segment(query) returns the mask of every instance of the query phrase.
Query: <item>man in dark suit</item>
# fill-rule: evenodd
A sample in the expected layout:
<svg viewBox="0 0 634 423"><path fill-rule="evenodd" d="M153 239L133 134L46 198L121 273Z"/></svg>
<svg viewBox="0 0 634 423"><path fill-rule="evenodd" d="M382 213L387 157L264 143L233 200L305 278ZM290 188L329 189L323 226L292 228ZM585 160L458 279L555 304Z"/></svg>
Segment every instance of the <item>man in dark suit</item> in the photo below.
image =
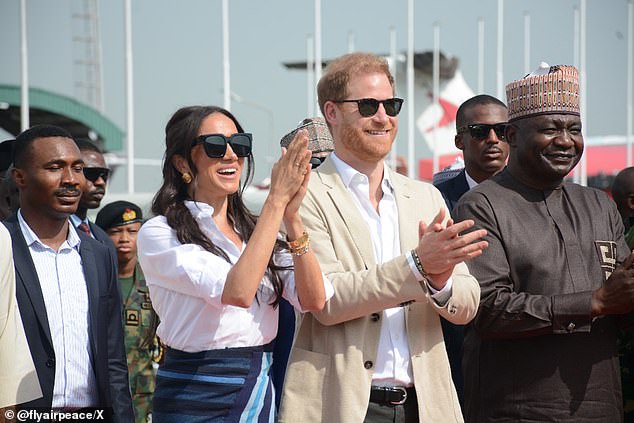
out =
<svg viewBox="0 0 634 423"><path fill-rule="evenodd" d="M508 112L504 103L494 97L484 94L475 96L467 100L459 107L456 117L456 125L457 133L454 139L456 147L463 152L465 167L458 175L437 185L451 211L462 195L471 188L502 170L505 166L509 151L508 145L504 139L504 131L508 117Z"/></svg>
<svg viewBox="0 0 634 423"><path fill-rule="evenodd" d="M68 218L77 208L84 183L83 164L79 151L70 135L63 128L47 125L37 125L16 137L14 149L14 167L12 174L20 193L20 210L4 222L11 234L16 274L16 295L27 338L44 398L25 403L22 407L71 411L92 407L103 409L110 420L129 423L134 420L128 383L115 259L103 244L75 230Z"/></svg>
<svg viewBox="0 0 634 423"><path fill-rule="evenodd" d="M456 125L457 133L454 140L457 148L463 151L465 167L458 175L437 185L437 186L451 212L458 201L468 190L502 170L505 166L509 151L509 147L504 138L504 132L508 116L507 108L504 103L494 97L487 95L478 95L467 100L459 107L456 117ZM452 376L462 405L463 403L463 386L462 363L464 328L441 319L446 346L452 370Z"/></svg>
<svg viewBox="0 0 634 423"><path fill-rule="evenodd" d="M84 168L83 170L86 182L83 188L83 192L76 212L71 217L71 221L74 226L95 239L102 242L112 249L116 256L116 250L109 236L100 227L89 221L87 214L89 209L98 209L106 191L106 186L110 173L110 169L106 166L105 159L102 152L97 145L88 139L78 138L75 142L80 151L82 161L84 162Z"/></svg>

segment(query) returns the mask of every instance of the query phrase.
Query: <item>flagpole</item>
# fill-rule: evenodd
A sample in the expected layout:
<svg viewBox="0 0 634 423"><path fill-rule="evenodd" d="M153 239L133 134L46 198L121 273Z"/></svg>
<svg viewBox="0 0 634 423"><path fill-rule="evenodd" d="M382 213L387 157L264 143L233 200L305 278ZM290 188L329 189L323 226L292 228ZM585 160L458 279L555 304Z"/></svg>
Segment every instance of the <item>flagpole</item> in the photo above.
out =
<svg viewBox="0 0 634 423"><path fill-rule="evenodd" d="M407 80L407 102L409 103L408 110L408 170L407 170L409 178L416 178L416 173L414 168L415 164L415 123L414 108L415 104L414 93L414 9L414 0L408 0L407 31Z"/></svg>
<svg viewBox="0 0 634 423"><path fill-rule="evenodd" d="M315 16L315 81L318 83L321 78L322 74L322 51L321 28L321 0L314 0Z"/></svg>
<svg viewBox="0 0 634 423"><path fill-rule="evenodd" d="M134 95L133 90L133 65L132 42L131 15L131 0L125 0L125 14L124 18L125 24L125 55L126 95L126 127L127 149L127 185L128 193L134 193L135 188L134 137L134 120L133 99Z"/></svg>
<svg viewBox="0 0 634 423"><path fill-rule="evenodd" d="M575 6L573 9L573 18L574 22L573 31L573 65L579 70L579 57L580 49L579 45L580 19L580 15L579 8ZM577 184L581 184L581 166L578 164L573 171L573 182Z"/></svg>
<svg viewBox="0 0 634 423"><path fill-rule="evenodd" d="M503 98L504 92L503 69L503 29L504 7L504 0L498 0L497 5L497 92L497 96L499 99Z"/></svg>
<svg viewBox="0 0 634 423"><path fill-rule="evenodd" d="M21 119L21 132L29 128L30 126L30 108L29 91L28 68L27 26L26 7L26 0L20 0L20 17L21 55L21 105L20 109Z"/></svg>
<svg viewBox="0 0 634 423"><path fill-rule="evenodd" d="M524 16L524 73L528 75L531 71L530 60L530 29L531 21L529 13L525 11Z"/></svg>
<svg viewBox="0 0 634 423"><path fill-rule="evenodd" d="M587 125L587 120L586 99L587 95L586 72L586 16L587 12L586 7L586 0L580 0L580 53L579 57L580 61L579 71L580 89L580 108L581 120L586 137L589 136ZM581 169L580 184L587 187L587 152L581 156Z"/></svg>
<svg viewBox="0 0 634 423"><path fill-rule="evenodd" d="M485 25L484 20L481 16L478 20L478 94L484 93L484 52L485 46L484 42L485 30Z"/></svg>
<svg viewBox="0 0 634 423"><path fill-rule="evenodd" d="M223 77L224 91L224 109L231 110L231 96L230 73L229 43L228 0L222 0L222 23L223 45L223 71L224 79Z"/></svg>
<svg viewBox="0 0 634 423"><path fill-rule="evenodd" d="M390 46L390 51L391 73L396 81L397 75L397 47L396 30L392 25L389 30ZM388 158L388 165L392 170L396 170L396 158L397 154L396 139L390 151Z"/></svg>
<svg viewBox="0 0 634 423"><path fill-rule="evenodd" d="M440 43L440 29L438 23L433 23L433 69L432 73L433 85L433 103L436 108L440 110L439 97L439 81L440 65L439 61ZM433 147L433 159L432 174L436 174L439 170L438 139L439 119L436 119L434 124Z"/></svg>
<svg viewBox="0 0 634 423"><path fill-rule="evenodd" d="M353 53L355 50L355 36L354 32L350 31L348 34L347 41L348 39L348 53Z"/></svg>
<svg viewBox="0 0 634 423"><path fill-rule="evenodd" d="M632 98L634 87L632 75L632 49L634 46L634 3L632 0L628 0L627 5L627 108L626 106L627 114L627 163L627 167L632 166Z"/></svg>
<svg viewBox="0 0 634 423"><path fill-rule="evenodd" d="M315 71L314 54L313 50L314 44L313 36L310 34L308 34L306 40L307 68L307 116L311 117L315 116Z"/></svg>

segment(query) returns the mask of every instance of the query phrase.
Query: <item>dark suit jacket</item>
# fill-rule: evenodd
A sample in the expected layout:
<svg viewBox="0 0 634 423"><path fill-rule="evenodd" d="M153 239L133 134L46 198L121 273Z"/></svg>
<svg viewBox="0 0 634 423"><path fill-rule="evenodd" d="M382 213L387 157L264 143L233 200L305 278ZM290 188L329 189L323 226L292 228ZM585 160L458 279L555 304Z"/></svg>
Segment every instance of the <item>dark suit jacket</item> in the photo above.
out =
<svg viewBox="0 0 634 423"><path fill-rule="evenodd" d="M91 356L97 384L100 408L112 408L113 420L119 422L133 422L134 418L129 388L121 315L121 301L118 289L115 259L103 244L80 232L80 252L88 293L90 319L89 338L91 349ZM16 277L16 294L22 320L42 391L42 398L23 404L24 408L39 407L51 409L55 371L55 355L44 301L39 278L15 214L3 222L11 233Z"/></svg>
<svg viewBox="0 0 634 423"><path fill-rule="evenodd" d="M459 174L452 178L441 183L436 186L441 193L450 212L451 212L463 194L470 190L465 175L465 168Z"/></svg>
<svg viewBox="0 0 634 423"><path fill-rule="evenodd" d="M445 319L441 319L443 334L451 368L453 381L457 391L461 406L464 406L464 381L462 367L463 346L464 338L464 326L460 325L455 325ZM441 183L436 186L441 193L450 212L451 212L459 200L469 189L465 174L465 168L458 175Z"/></svg>

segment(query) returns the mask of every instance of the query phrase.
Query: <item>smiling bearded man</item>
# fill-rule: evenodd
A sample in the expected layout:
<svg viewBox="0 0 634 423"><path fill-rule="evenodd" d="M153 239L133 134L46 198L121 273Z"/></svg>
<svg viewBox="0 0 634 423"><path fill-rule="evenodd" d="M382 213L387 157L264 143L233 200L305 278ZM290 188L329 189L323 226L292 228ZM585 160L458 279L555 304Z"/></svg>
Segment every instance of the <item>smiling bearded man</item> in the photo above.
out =
<svg viewBox="0 0 634 423"><path fill-rule="evenodd" d="M322 311L305 314L291 353L280 409L280 422L396 422L425 421L462 422L462 417L443 341L439 315L457 324L464 324L474 317L479 296L478 284L467 270L464 261L479 254L486 244L480 240L485 231L475 231L461 238L456 235L471 226L472 221L449 224L448 212L441 195L432 185L410 179L389 169L384 160L390 151L398 129L398 115L404 100L394 97L394 80L384 59L370 54L356 53L341 57L330 64L318 85L319 105L332 135L334 150L312 176L300 212L323 270L335 288L335 292Z"/></svg>

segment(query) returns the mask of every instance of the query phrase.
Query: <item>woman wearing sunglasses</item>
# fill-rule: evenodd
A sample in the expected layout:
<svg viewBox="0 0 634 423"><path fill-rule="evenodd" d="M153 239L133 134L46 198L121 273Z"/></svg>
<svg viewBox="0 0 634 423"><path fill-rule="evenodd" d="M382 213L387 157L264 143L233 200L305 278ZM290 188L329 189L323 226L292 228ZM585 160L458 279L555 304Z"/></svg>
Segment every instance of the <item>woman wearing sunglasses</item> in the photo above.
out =
<svg viewBox="0 0 634 423"><path fill-rule="evenodd" d="M145 274L152 302L161 320L157 333L168 348L157 374L153 416L154 421L274 421L273 394L269 376L272 346L278 323L277 303L282 296L302 311L320 310L332 293L332 287L322 274L298 213L299 206L305 194L310 173L307 133L301 133L273 167L270 190L259 217L249 213L242 199L242 173L247 184L253 175L252 139L231 113L221 108L196 106L179 109L167 123L162 185L153 201L152 210L157 216L142 226L138 238L139 260ZM286 229L286 240L277 233L283 222Z"/></svg>

